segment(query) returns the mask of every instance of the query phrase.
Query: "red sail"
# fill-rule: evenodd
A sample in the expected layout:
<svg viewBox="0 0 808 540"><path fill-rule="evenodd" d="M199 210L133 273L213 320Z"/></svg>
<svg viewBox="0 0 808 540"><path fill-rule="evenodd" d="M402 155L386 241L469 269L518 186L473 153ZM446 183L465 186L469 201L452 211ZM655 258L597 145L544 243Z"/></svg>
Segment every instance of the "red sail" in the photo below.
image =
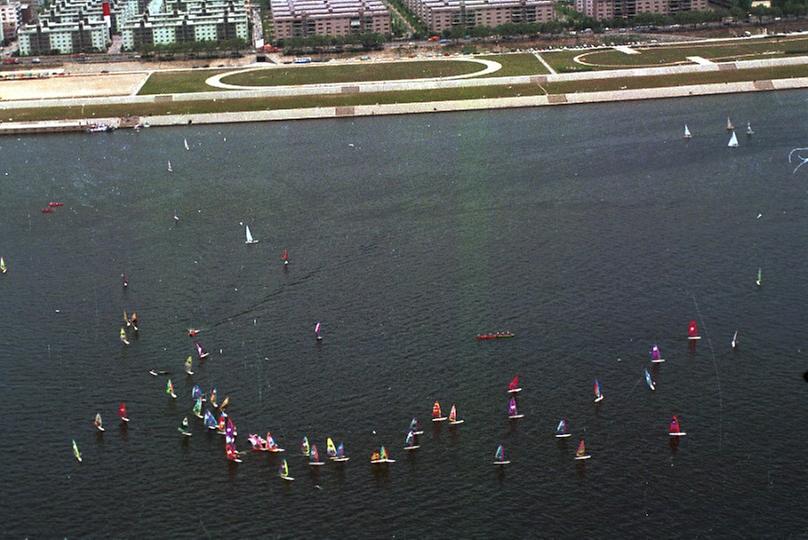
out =
<svg viewBox="0 0 808 540"><path fill-rule="evenodd" d="M127 413L126 404L122 402L119 406L118 412L119 418L123 418L127 417Z"/></svg>
<svg viewBox="0 0 808 540"><path fill-rule="evenodd" d="M681 431L677 416L673 416L672 420L670 424L669 431L671 433L680 433Z"/></svg>
<svg viewBox="0 0 808 540"><path fill-rule="evenodd" d="M433 406L433 409L432 414L433 418L437 418L441 417L441 410L439 402L436 401Z"/></svg>
<svg viewBox="0 0 808 540"><path fill-rule="evenodd" d="M514 390L518 388L519 388L519 378L517 374L512 380L509 384L508 387L509 390Z"/></svg>
<svg viewBox="0 0 808 540"><path fill-rule="evenodd" d="M698 330L697 323L695 320L691 320L688 327L688 336L691 337L698 337Z"/></svg>
<svg viewBox="0 0 808 540"><path fill-rule="evenodd" d="M576 453L577 456L583 456L586 454L585 443L583 439L581 439L578 446Z"/></svg>
<svg viewBox="0 0 808 540"><path fill-rule="evenodd" d="M284 249L282 253L281 258L283 261L287 261L288 259L288 253L287 249Z"/></svg>

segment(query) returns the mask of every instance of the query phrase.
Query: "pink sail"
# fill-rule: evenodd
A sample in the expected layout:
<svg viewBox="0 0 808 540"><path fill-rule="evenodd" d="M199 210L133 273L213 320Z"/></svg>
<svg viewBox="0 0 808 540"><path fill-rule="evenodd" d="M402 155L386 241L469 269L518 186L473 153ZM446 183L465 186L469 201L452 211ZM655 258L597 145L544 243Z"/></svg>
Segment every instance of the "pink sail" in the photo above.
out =
<svg viewBox="0 0 808 540"><path fill-rule="evenodd" d="M519 389L519 378L517 374L512 380L509 384L508 386L508 390L511 391Z"/></svg>

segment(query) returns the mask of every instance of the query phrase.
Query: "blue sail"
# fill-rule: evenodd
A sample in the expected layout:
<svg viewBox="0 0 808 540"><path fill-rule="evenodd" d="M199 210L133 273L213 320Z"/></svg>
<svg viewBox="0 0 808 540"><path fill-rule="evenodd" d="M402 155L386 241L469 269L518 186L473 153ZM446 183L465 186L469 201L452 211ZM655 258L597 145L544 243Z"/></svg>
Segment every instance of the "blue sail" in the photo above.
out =
<svg viewBox="0 0 808 540"><path fill-rule="evenodd" d="M204 422L205 426L212 429L217 427L217 423L216 420L212 414L209 410L206 410L205 413L204 418Z"/></svg>
<svg viewBox="0 0 808 540"><path fill-rule="evenodd" d="M192 389L192 393L191 393L193 401L194 400L196 400L202 397L202 394L201 389L198 385L194 385Z"/></svg>
<svg viewBox="0 0 808 540"><path fill-rule="evenodd" d="M495 460L498 461L504 461L504 449L502 445L498 445L495 455Z"/></svg>
<svg viewBox="0 0 808 540"><path fill-rule="evenodd" d="M412 446L414 441L414 436L412 431L410 431L407 436L405 442L406 445L408 446Z"/></svg>
<svg viewBox="0 0 808 540"><path fill-rule="evenodd" d="M340 442L337 448L337 457L342 458L345 456L345 451L343 442Z"/></svg>
<svg viewBox="0 0 808 540"><path fill-rule="evenodd" d="M414 431L417 430L418 426L417 419L415 418L414 417L411 421L410 427L410 431Z"/></svg>
<svg viewBox="0 0 808 540"><path fill-rule="evenodd" d="M567 426L565 420L561 419L558 424L557 429L557 434L566 434L567 430Z"/></svg>
<svg viewBox="0 0 808 540"><path fill-rule="evenodd" d="M645 378L646 382L650 389L654 390L655 386L653 381L649 372L646 367L645 372Z"/></svg>

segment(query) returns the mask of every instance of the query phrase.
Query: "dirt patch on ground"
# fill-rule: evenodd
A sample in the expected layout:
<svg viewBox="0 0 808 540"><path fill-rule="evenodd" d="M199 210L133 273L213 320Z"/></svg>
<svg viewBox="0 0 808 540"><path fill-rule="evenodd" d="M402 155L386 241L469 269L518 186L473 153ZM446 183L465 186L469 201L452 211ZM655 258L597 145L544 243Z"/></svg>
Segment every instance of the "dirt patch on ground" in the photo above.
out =
<svg viewBox="0 0 808 540"><path fill-rule="evenodd" d="M40 79L5 81L0 81L0 99L7 101L20 100L88 97L126 95L133 94L149 75L145 73L128 73L126 74L107 74L92 76L69 76Z"/></svg>

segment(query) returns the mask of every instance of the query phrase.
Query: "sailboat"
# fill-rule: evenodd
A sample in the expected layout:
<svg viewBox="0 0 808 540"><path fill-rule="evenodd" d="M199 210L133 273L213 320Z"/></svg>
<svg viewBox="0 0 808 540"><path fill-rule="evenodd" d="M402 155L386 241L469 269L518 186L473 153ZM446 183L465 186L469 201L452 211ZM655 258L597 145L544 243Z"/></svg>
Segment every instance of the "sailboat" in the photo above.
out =
<svg viewBox="0 0 808 540"><path fill-rule="evenodd" d="M733 132L727 146L733 148L738 147L739 145L735 132L733 130Z"/></svg>
<svg viewBox="0 0 808 540"><path fill-rule="evenodd" d="M202 398L200 397L196 399L192 412L194 413L194 415L201 419L203 418L202 411Z"/></svg>
<svg viewBox="0 0 808 540"><path fill-rule="evenodd" d="M309 466L321 466L325 464L325 462L320 461L319 453L317 449L316 445L312 445L309 455Z"/></svg>
<svg viewBox="0 0 808 540"><path fill-rule="evenodd" d="M122 421L126 423L130 422L129 421L127 409L125 402L121 402L118 409L118 415L121 420Z"/></svg>
<svg viewBox="0 0 808 540"><path fill-rule="evenodd" d="M167 167L168 172L173 172L173 169L170 160L168 160Z"/></svg>
<svg viewBox="0 0 808 540"><path fill-rule="evenodd" d="M683 137L684 139L688 139L692 138L692 135L687 125L688 124L685 124L684 129L684 133Z"/></svg>
<svg viewBox="0 0 808 540"><path fill-rule="evenodd" d="M406 437L405 441L405 445L404 449L408 451L416 450L420 447L415 440L415 436L413 432L409 431Z"/></svg>
<svg viewBox="0 0 808 540"><path fill-rule="evenodd" d="M442 415L441 408L439 402L435 401L433 405L432 416L432 422L440 422L448 419Z"/></svg>
<svg viewBox="0 0 808 540"><path fill-rule="evenodd" d="M762 269L759 267L756 280L756 284L759 288L762 284Z"/></svg>
<svg viewBox="0 0 808 540"><path fill-rule="evenodd" d="M204 426L211 430L215 431L217 428L217 424L216 420L212 414L209 410L205 410L204 419Z"/></svg>
<svg viewBox="0 0 808 540"><path fill-rule="evenodd" d="M410 423L409 430L410 431L415 435L422 435L423 431L419 423L416 418L413 418Z"/></svg>
<svg viewBox="0 0 808 540"><path fill-rule="evenodd" d="M289 475L289 469L287 461L284 459L281 464L279 468L279 475L283 480L288 481L292 481L295 479Z"/></svg>
<svg viewBox="0 0 808 540"><path fill-rule="evenodd" d="M300 450L301 448L301 453L306 456L309 456L310 452L310 448L309 441L306 435L304 437L301 443Z"/></svg>
<svg viewBox="0 0 808 540"><path fill-rule="evenodd" d="M194 373L192 370L192 356L190 355L186 358L185 365L185 370L186 374L190 375L194 375Z"/></svg>
<svg viewBox="0 0 808 540"><path fill-rule="evenodd" d="M126 274L124 273L122 274L121 275L122 281L122 285L124 289L128 288L128 279Z"/></svg>
<svg viewBox="0 0 808 540"><path fill-rule="evenodd" d="M320 341L323 339L321 333L321 323L318 321L315 326L314 329L316 340Z"/></svg>
<svg viewBox="0 0 808 540"><path fill-rule="evenodd" d="M674 437L684 436L687 434L682 431L678 419L674 414L670 423L669 428L669 436Z"/></svg>
<svg viewBox="0 0 808 540"><path fill-rule="evenodd" d="M172 383L171 379L167 379L166 390L166 394L171 396L172 400L177 398L177 396L174 391L173 383Z"/></svg>
<svg viewBox="0 0 808 540"><path fill-rule="evenodd" d="M508 393L512 394L515 393L521 392L521 388L519 384L519 379L518 375L516 375L509 384L508 387Z"/></svg>
<svg viewBox="0 0 808 540"><path fill-rule="evenodd" d="M94 419L93 423L96 428L99 432L104 432L105 430L102 424L102 419L100 413L97 413Z"/></svg>
<svg viewBox="0 0 808 540"><path fill-rule="evenodd" d="M248 225L245 225L245 233L246 237L245 244L255 244L259 242L259 240L254 239L251 233L250 229Z"/></svg>
<svg viewBox="0 0 808 540"><path fill-rule="evenodd" d="M189 146L188 143L187 138L184 138L184 146L186 150L189 150Z"/></svg>
<svg viewBox="0 0 808 540"><path fill-rule="evenodd" d="M650 373L646 367L644 374L646 382L650 389L653 391L655 390L655 385L654 381L653 381Z"/></svg>
<svg viewBox="0 0 808 540"><path fill-rule="evenodd" d="M188 437L192 436L192 435L189 429L189 425L188 418L184 417L179 427L178 426L178 431L184 436Z"/></svg>
<svg viewBox="0 0 808 540"><path fill-rule="evenodd" d="M333 461L338 462L346 462L350 460L350 457L346 456L345 449L343 442L340 442L337 448L336 453L336 457L332 458Z"/></svg>
<svg viewBox="0 0 808 540"><path fill-rule="evenodd" d="M3 257L0 257L0 273L4 274L7 272L7 268L4 260Z"/></svg>
<svg viewBox="0 0 808 540"><path fill-rule="evenodd" d="M586 460L592 457L586 453L586 451L584 439L581 439L577 448L576 453L575 460Z"/></svg>
<svg viewBox="0 0 808 540"><path fill-rule="evenodd" d="M664 361L666 360L661 357L661 353L659 347L655 344L654 344L651 349L651 362L653 363L657 363L666 362Z"/></svg>
<svg viewBox="0 0 808 540"><path fill-rule="evenodd" d="M222 411L229 405L230 401L229 396L226 396L218 408Z"/></svg>
<svg viewBox="0 0 808 540"><path fill-rule="evenodd" d="M253 451L267 451L267 441L256 434L251 434L248 436L248 440L251 444Z"/></svg>
<svg viewBox="0 0 808 540"><path fill-rule="evenodd" d="M227 414L221 413L217 422L216 430L218 434L222 435L226 435L226 428Z"/></svg>
<svg viewBox="0 0 808 540"><path fill-rule="evenodd" d="M699 335L697 323L695 320L690 320L688 327L688 340L700 340L701 336Z"/></svg>
<svg viewBox="0 0 808 540"><path fill-rule="evenodd" d="M197 351L198 359L203 359L209 356L209 354L199 342L194 342L194 345Z"/></svg>
<svg viewBox="0 0 808 540"><path fill-rule="evenodd" d="M225 434L228 439L234 440L237 436L237 428L231 417L227 417L226 421Z"/></svg>
<svg viewBox="0 0 808 540"><path fill-rule="evenodd" d="M191 396L193 400L197 400L204 401L205 399L200 387L197 383L192 387Z"/></svg>
<svg viewBox="0 0 808 540"><path fill-rule="evenodd" d="M731 343L732 349L735 350L737 346L737 342L738 330L736 330L733 336Z"/></svg>
<svg viewBox="0 0 808 540"><path fill-rule="evenodd" d="M568 424L565 418L562 418L557 426L555 436L557 438L567 438L571 436L568 429Z"/></svg>
<svg viewBox="0 0 808 540"><path fill-rule="evenodd" d="M727 120L727 122L726 127L727 131L733 131L735 128L731 121L730 117L728 115Z"/></svg>
<svg viewBox="0 0 808 540"><path fill-rule="evenodd" d="M453 404L450 411L449 417L448 417L450 426L451 425L458 425L464 423L464 419L458 419L457 416L456 406Z"/></svg>
<svg viewBox="0 0 808 540"><path fill-rule="evenodd" d="M379 451L372 454L371 459L371 464L394 463L395 460L390 459L384 446L381 446Z"/></svg>
<svg viewBox="0 0 808 540"><path fill-rule="evenodd" d="M327 455L329 459L334 460L336 457L336 447L331 437L327 437Z"/></svg>
<svg viewBox="0 0 808 540"><path fill-rule="evenodd" d="M518 413L516 400L515 397L511 397L508 404L508 418L512 420L515 419L519 419L524 417L524 415Z"/></svg>
<svg viewBox="0 0 808 540"><path fill-rule="evenodd" d="M123 326L120 330L119 335L120 341L126 345L129 345L130 343L127 338L126 332Z"/></svg>
<svg viewBox="0 0 808 540"><path fill-rule="evenodd" d="M72 448L75 459L79 462L82 462L82 458L76 443L75 440L72 440Z"/></svg>
<svg viewBox="0 0 808 540"><path fill-rule="evenodd" d="M500 466L510 464L511 462L505 458L505 453L503 445L499 445L496 450L495 453L493 464Z"/></svg>
<svg viewBox="0 0 808 540"><path fill-rule="evenodd" d="M751 126L751 122L748 122L747 124L746 133L749 137L750 136L754 134L754 132Z"/></svg>
<svg viewBox="0 0 808 540"><path fill-rule="evenodd" d="M215 387L212 387L209 393L209 401L211 405L215 408L218 408L217 395L217 391Z"/></svg>
<svg viewBox="0 0 808 540"><path fill-rule="evenodd" d="M281 256L281 260L283 261L284 265L288 265L289 263L288 249L283 249Z"/></svg>
<svg viewBox="0 0 808 540"><path fill-rule="evenodd" d="M131 326L131 321L126 311L124 309L123 314L123 320L127 328Z"/></svg>
<svg viewBox="0 0 808 540"><path fill-rule="evenodd" d="M234 443L227 443L225 449L226 457L229 461L237 463L242 463L242 461L239 457L239 453L236 448Z"/></svg>
<svg viewBox="0 0 808 540"><path fill-rule="evenodd" d="M269 430L266 435L266 451L273 453L280 453L285 452L285 449L281 448L274 439L274 438Z"/></svg>
<svg viewBox="0 0 808 540"><path fill-rule="evenodd" d="M603 400L605 396L602 393L599 381L596 378L594 382L593 390L595 397L594 402L597 403Z"/></svg>

